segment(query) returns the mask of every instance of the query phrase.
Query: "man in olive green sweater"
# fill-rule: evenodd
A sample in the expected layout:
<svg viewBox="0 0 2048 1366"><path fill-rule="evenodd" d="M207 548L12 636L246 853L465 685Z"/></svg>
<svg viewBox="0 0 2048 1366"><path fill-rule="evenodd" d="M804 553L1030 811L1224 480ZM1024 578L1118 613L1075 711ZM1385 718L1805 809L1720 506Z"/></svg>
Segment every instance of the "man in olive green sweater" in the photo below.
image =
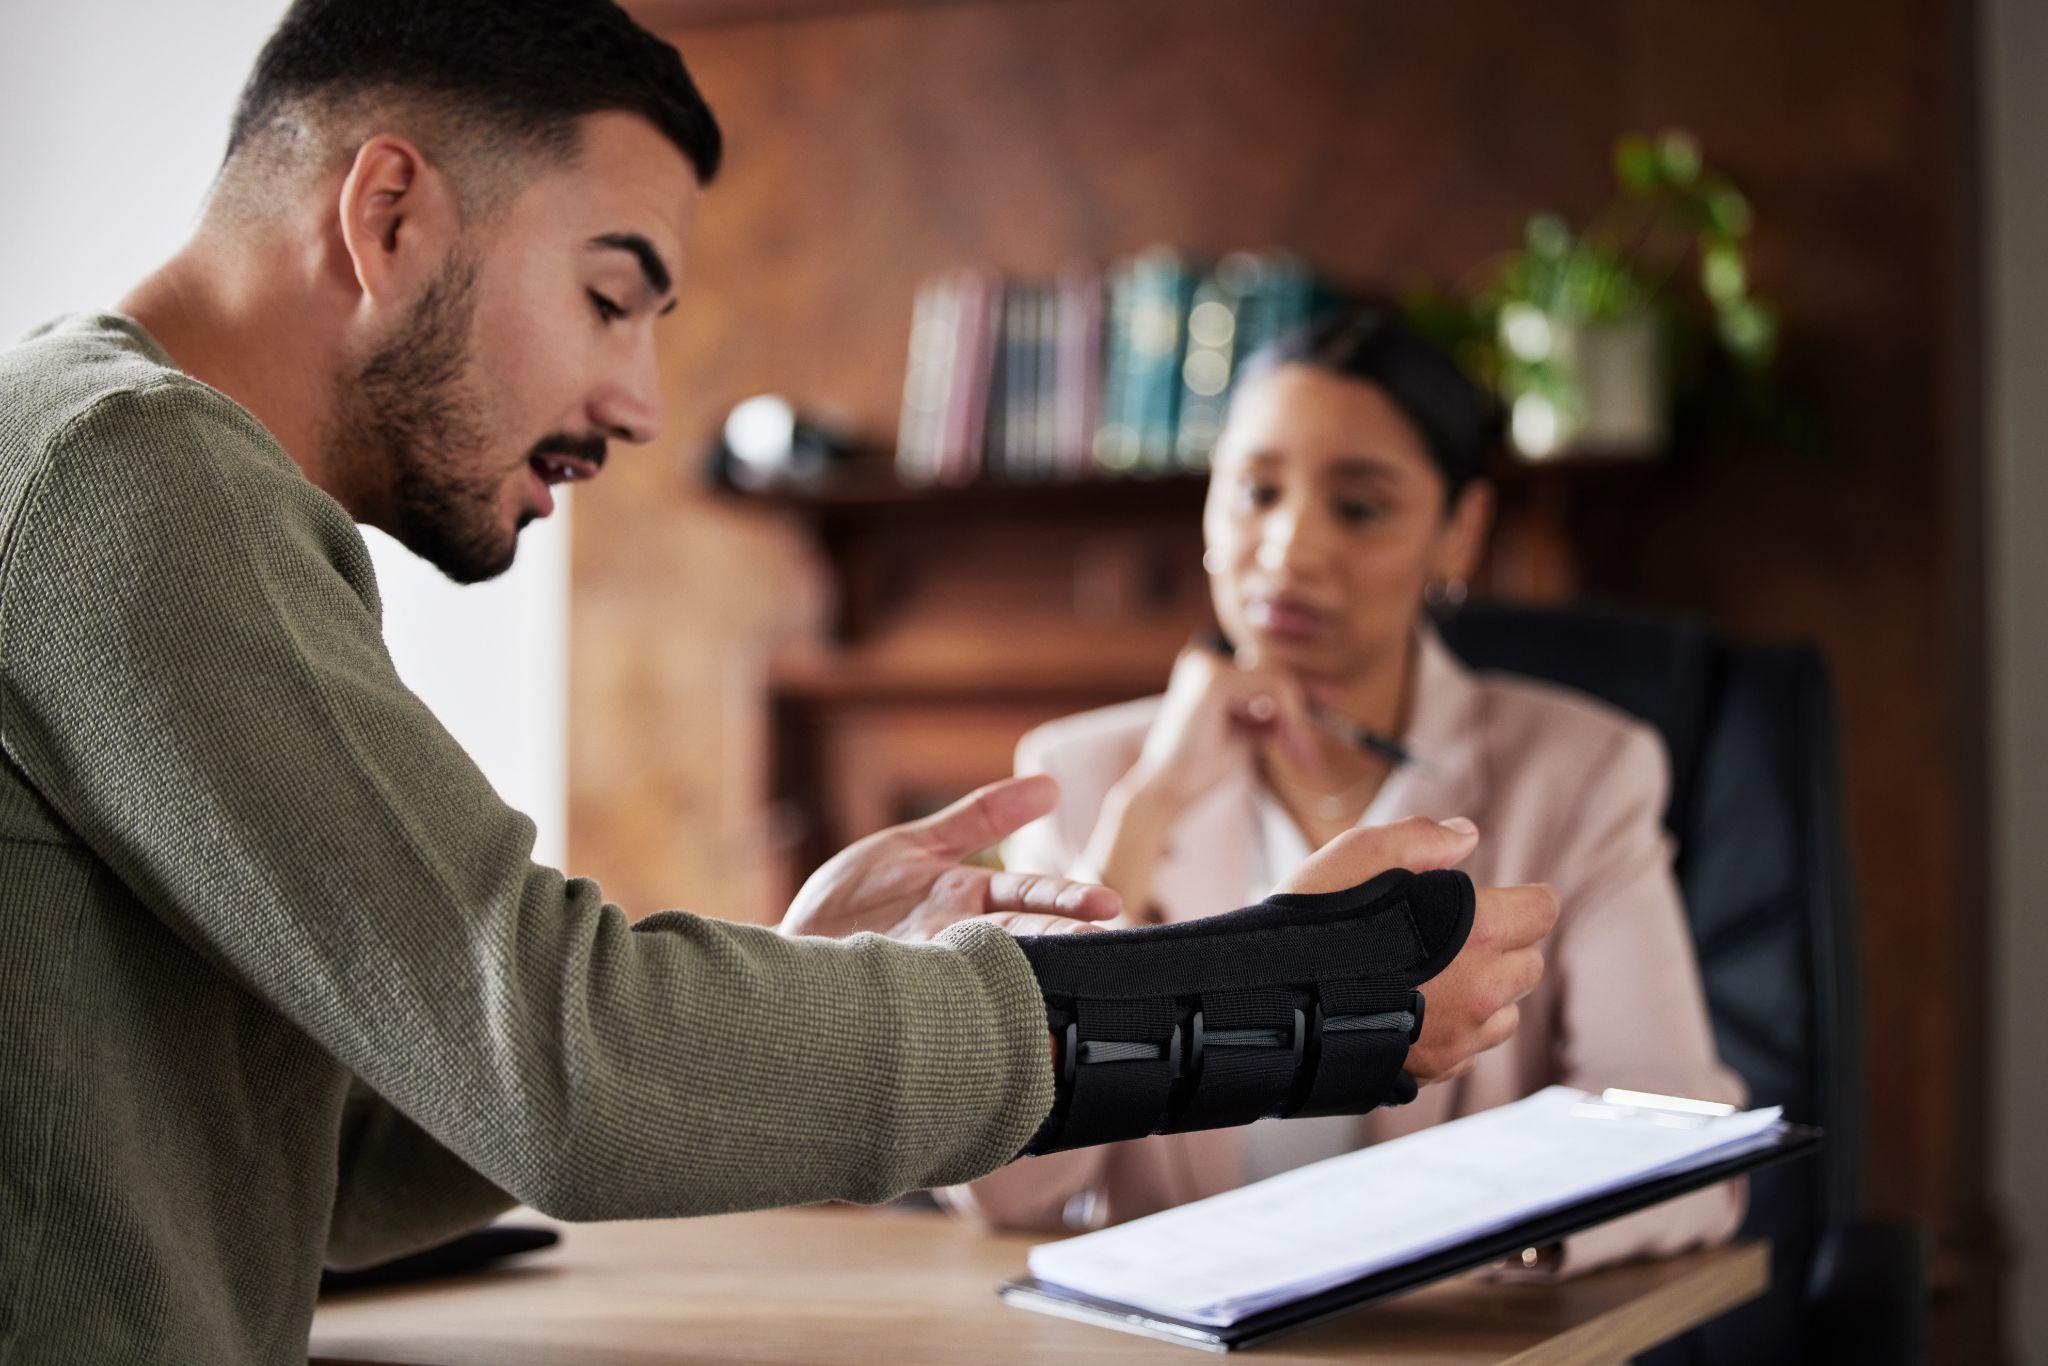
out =
<svg viewBox="0 0 2048 1366"><path fill-rule="evenodd" d="M596 475L612 440L647 442L659 423L653 324L671 305L695 202L719 163L719 132L675 55L602 0L306 0L273 36L244 95L221 174L192 242L110 313L60 319L0 358L0 1366L59 1361L280 1362L302 1360L319 1268L376 1261L439 1240L520 1200L569 1220L682 1215L832 1199L870 1200L979 1177L1018 1153L1053 1103L1045 1011L1030 966L1007 932L1072 927L1118 910L1108 891L963 868L958 860L1050 808L1047 781L999 784L936 820L863 840L807 883L781 933L668 911L634 925L593 886L531 862L532 824L511 809L393 671L380 637L378 590L357 521L382 528L462 582L500 573L557 482ZM1407 1062L1421 1080L1452 1074L1511 1029L1549 910L1542 892L1483 893L1471 947L1430 989L1429 1028ZM1420 825L1343 841L1308 871L1331 886L1462 856L1470 834Z"/></svg>

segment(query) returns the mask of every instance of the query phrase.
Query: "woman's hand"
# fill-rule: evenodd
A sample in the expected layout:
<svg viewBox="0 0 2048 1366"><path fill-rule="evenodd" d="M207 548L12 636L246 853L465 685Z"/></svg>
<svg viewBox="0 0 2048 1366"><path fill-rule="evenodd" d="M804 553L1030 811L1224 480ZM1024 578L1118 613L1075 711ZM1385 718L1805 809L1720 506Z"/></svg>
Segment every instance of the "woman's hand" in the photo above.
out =
<svg viewBox="0 0 2048 1366"><path fill-rule="evenodd" d="M1152 879L1165 853L1168 834L1188 807L1219 783L1261 737L1269 736L1303 759L1313 758L1316 740L1301 685L1289 675L1259 665L1247 654L1233 660L1201 645L1190 645L1177 659L1165 698L1131 770L1109 790L1076 872L1114 889L1123 900L1129 924L1157 923L1162 916L1151 900Z"/></svg>
<svg viewBox="0 0 2048 1366"><path fill-rule="evenodd" d="M1125 782L1128 790L1172 817L1219 783L1256 740L1269 737L1302 761L1313 761L1316 754L1316 731L1301 684L1290 675L1260 664L1248 653L1232 659L1199 644L1186 647L1178 657L1160 710L1148 732L1139 759Z"/></svg>
<svg viewBox="0 0 2048 1366"><path fill-rule="evenodd" d="M928 940L961 919L984 918L1017 935L1072 932L1115 917L1122 908L1116 893L1106 888L1060 878L994 870L962 864L961 860L996 843L1055 807L1059 791L1053 779L1041 775L1004 780L984 787L930 818L881 831L849 846L819 868L803 885L777 929L783 934L841 937L868 930L904 940Z"/></svg>

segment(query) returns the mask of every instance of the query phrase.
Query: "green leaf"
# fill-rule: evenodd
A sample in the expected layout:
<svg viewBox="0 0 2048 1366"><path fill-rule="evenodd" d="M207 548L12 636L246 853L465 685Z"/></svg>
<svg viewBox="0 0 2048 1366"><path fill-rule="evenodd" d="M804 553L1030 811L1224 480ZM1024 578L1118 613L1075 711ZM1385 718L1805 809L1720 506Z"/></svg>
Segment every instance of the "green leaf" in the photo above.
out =
<svg viewBox="0 0 2048 1366"><path fill-rule="evenodd" d="M1660 136L1657 147L1663 179L1675 187L1689 187L1696 181L1701 170L1702 158L1698 142L1691 134L1680 130L1668 130Z"/></svg>
<svg viewBox="0 0 2048 1366"><path fill-rule="evenodd" d="M1625 190L1640 195L1654 194L1660 183L1661 165L1657 152L1648 139L1631 133L1618 139L1615 150L1615 170L1619 181Z"/></svg>
<svg viewBox="0 0 2048 1366"><path fill-rule="evenodd" d="M1718 182L1703 195L1704 217L1711 230L1725 237L1740 237L1748 234L1752 221L1750 205L1741 192L1725 182Z"/></svg>
<svg viewBox="0 0 2048 1366"><path fill-rule="evenodd" d="M1531 255L1546 261L1560 261L1571 252L1575 244L1574 235L1565 220L1557 214L1539 214L1531 217L1526 228L1526 241Z"/></svg>
<svg viewBox="0 0 2048 1366"><path fill-rule="evenodd" d="M1708 298L1719 304L1732 303L1741 299L1747 290L1746 268L1741 249L1730 241L1716 241L1703 248L1701 262L1701 285Z"/></svg>
<svg viewBox="0 0 2048 1366"><path fill-rule="evenodd" d="M1746 301L1720 310L1718 329L1723 342L1737 359L1754 368L1759 368L1768 363L1774 354L1777 334L1776 319L1768 309L1757 303Z"/></svg>

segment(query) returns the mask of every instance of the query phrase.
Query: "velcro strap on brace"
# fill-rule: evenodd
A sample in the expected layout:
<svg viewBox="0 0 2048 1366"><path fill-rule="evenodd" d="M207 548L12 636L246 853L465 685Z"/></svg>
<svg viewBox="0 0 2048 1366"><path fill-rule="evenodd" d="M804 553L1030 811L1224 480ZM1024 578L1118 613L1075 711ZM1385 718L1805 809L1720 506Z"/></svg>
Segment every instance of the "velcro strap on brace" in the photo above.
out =
<svg viewBox="0 0 2048 1366"><path fill-rule="evenodd" d="M1229 914L1156 927L1028 938L1020 942L1038 977L1057 1051L1055 1105L1025 1152L1037 1154L1143 1136L1245 1124L1266 1117L1354 1114L1413 1099L1417 1087L1401 1066L1422 1025L1423 997L1416 989L1442 971L1465 944L1475 912L1474 886L1461 872L1391 870L1358 887L1324 894L1280 894Z"/></svg>

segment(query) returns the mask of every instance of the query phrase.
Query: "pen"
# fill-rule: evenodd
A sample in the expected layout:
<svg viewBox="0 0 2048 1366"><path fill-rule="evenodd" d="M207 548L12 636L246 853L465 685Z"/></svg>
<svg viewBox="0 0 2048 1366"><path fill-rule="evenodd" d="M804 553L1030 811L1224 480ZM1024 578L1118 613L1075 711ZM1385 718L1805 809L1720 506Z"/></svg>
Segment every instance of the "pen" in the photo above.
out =
<svg viewBox="0 0 2048 1366"><path fill-rule="evenodd" d="M1333 708L1311 700L1309 706L1310 717L1328 732L1358 750L1378 756L1397 766L1410 762L1413 756L1398 740L1365 728Z"/></svg>
<svg viewBox="0 0 2048 1366"><path fill-rule="evenodd" d="M1308 708L1311 718L1326 731L1355 749L1384 759L1397 767L1412 762L1413 756L1398 740L1362 726L1332 707L1311 699ZM1197 635L1194 643L1226 658L1234 658L1235 648L1220 629L1213 628Z"/></svg>

